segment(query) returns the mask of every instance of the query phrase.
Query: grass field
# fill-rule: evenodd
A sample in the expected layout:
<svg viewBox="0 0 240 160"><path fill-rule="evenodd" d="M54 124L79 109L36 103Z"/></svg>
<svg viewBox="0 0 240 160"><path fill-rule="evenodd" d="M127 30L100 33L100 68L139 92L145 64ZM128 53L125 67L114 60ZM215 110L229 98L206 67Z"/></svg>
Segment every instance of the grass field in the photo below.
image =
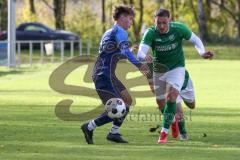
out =
<svg viewBox="0 0 240 160"><path fill-rule="evenodd" d="M240 153L240 141L239 137L240 127L240 105L239 101L240 93L240 85L239 81L240 77L240 61L218 60L209 61L199 60L187 60L187 67L194 82L197 101L197 107L193 112L190 120L189 110L184 106L187 119L187 128L190 135L190 140L186 142L182 142L169 137L169 143L165 145L160 145L156 144L158 134L148 132L149 127L154 126L160 121L147 117L151 114L157 114L154 97L142 98L136 98L136 105L131 112L132 120L129 116L120 131L130 143L128 144L115 144L107 141L105 137L111 126L110 124L95 130L94 135L95 144L90 146L86 144L82 133L78 127L84 122L74 121L63 121L56 117L54 110L57 103L64 99L74 99L74 104L70 111L77 114L91 109L100 104L100 101L90 97L69 95L65 95L55 92L50 88L48 83L49 77L52 72L59 64L29 67L25 67L12 71L0 67L0 160L52 159L71 160L76 159L85 160L89 159L124 160L132 159L141 160L153 160L157 159L168 160L178 159L179 160L238 160ZM83 85L83 76L86 68L82 67L74 71L66 81L66 83L77 85ZM85 82L84 86L91 88L93 84ZM142 86L142 90L147 88L147 86ZM205 132L208 137L202 137Z"/></svg>

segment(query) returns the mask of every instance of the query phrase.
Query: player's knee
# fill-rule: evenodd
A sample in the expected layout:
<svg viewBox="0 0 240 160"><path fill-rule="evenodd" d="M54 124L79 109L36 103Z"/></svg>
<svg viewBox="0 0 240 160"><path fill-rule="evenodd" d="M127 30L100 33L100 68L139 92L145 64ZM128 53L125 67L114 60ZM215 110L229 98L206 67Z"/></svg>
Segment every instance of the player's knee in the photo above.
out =
<svg viewBox="0 0 240 160"><path fill-rule="evenodd" d="M131 106L133 102L133 101L130 95L127 91L128 90L124 90L121 92L121 96L124 102L127 106Z"/></svg>
<svg viewBox="0 0 240 160"><path fill-rule="evenodd" d="M126 97L123 99L125 103L127 106L131 106L132 104L132 98L130 97Z"/></svg>
<svg viewBox="0 0 240 160"><path fill-rule="evenodd" d="M156 100L156 101L158 105L159 109L163 109L165 107L166 101L164 100Z"/></svg>
<svg viewBox="0 0 240 160"><path fill-rule="evenodd" d="M179 94L180 93L176 90L173 90L169 92L167 98L168 96L168 101L173 102L175 102Z"/></svg>

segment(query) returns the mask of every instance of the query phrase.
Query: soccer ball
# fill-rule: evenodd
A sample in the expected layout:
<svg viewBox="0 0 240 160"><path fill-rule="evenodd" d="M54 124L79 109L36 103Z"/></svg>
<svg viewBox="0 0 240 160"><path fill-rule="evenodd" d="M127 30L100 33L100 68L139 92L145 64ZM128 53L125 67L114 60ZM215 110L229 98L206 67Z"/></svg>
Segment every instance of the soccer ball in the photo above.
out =
<svg viewBox="0 0 240 160"><path fill-rule="evenodd" d="M108 100L105 105L105 108L109 117L113 119L120 118L124 116L126 112L126 108L125 104L122 99L118 98L112 98Z"/></svg>

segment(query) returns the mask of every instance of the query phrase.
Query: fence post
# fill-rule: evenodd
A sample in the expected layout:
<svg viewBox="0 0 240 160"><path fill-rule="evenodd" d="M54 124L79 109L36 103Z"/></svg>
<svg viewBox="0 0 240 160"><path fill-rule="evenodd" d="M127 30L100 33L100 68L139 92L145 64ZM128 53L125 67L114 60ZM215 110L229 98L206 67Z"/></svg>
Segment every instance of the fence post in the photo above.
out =
<svg viewBox="0 0 240 160"><path fill-rule="evenodd" d="M87 56L90 56L91 47L91 43L90 39L88 39L87 46Z"/></svg>
<svg viewBox="0 0 240 160"><path fill-rule="evenodd" d="M44 52L43 41L41 41L40 44L40 57L41 55L40 59L40 63L43 64L43 60Z"/></svg>
<svg viewBox="0 0 240 160"><path fill-rule="evenodd" d="M82 40L80 38L79 43L79 55L82 56Z"/></svg>
<svg viewBox="0 0 240 160"><path fill-rule="evenodd" d="M63 63L64 59L64 43L62 39L61 41L61 60Z"/></svg>
<svg viewBox="0 0 240 160"><path fill-rule="evenodd" d="M32 51L33 47L33 44L31 40L29 43L30 48L29 53L30 53L30 57L29 62L30 60L30 66L32 66L32 56L33 52L32 54L33 50Z"/></svg>
<svg viewBox="0 0 240 160"><path fill-rule="evenodd" d="M73 58L74 54L74 50L73 41L71 41L71 58Z"/></svg>
<svg viewBox="0 0 240 160"><path fill-rule="evenodd" d="M51 42L53 45L53 51L51 59L51 63L55 62L54 61L54 50L55 52L54 45L55 45L54 41L51 41Z"/></svg>
<svg viewBox="0 0 240 160"><path fill-rule="evenodd" d="M20 67L21 63L21 49L20 42L17 42L18 56L18 67Z"/></svg>

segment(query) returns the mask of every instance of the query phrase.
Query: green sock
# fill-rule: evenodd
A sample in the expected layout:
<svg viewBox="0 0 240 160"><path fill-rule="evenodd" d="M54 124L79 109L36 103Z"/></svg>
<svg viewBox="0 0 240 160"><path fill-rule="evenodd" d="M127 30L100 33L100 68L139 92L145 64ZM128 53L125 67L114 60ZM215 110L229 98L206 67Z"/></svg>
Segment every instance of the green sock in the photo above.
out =
<svg viewBox="0 0 240 160"><path fill-rule="evenodd" d="M187 133L186 130L185 126L185 122L184 118L182 119L178 122L179 130L180 134L186 134Z"/></svg>
<svg viewBox="0 0 240 160"><path fill-rule="evenodd" d="M163 125L164 128L169 129L171 125L175 115L176 111L176 102L173 102L167 101L167 106L165 106L164 114Z"/></svg>

